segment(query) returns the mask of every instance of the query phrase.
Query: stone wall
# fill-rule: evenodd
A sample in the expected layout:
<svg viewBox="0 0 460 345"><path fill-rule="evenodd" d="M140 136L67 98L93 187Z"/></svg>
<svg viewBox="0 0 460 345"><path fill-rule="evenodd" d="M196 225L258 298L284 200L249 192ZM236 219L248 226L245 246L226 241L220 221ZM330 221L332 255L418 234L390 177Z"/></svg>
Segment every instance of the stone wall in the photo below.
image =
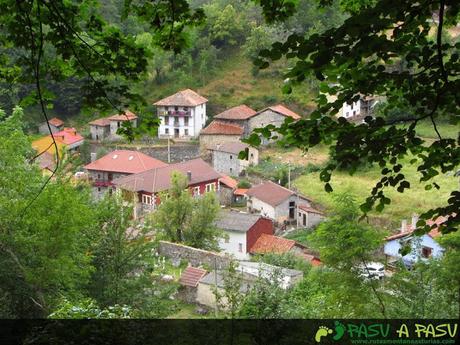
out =
<svg viewBox="0 0 460 345"><path fill-rule="evenodd" d="M231 257L220 253L208 251L187 246L180 244L164 241L160 241L158 250L159 254L171 259L174 262L178 263L182 260L188 261L193 267L198 267L204 264L214 269L217 265L217 269L225 269L231 261Z"/></svg>
<svg viewBox="0 0 460 345"><path fill-rule="evenodd" d="M218 144L222 144L230 142L239 142L241 137L240 135L230 135L210 134L206 134L204 135L200 135L200 152L201 154L205 154L208 149L216 147Z"/></svg>

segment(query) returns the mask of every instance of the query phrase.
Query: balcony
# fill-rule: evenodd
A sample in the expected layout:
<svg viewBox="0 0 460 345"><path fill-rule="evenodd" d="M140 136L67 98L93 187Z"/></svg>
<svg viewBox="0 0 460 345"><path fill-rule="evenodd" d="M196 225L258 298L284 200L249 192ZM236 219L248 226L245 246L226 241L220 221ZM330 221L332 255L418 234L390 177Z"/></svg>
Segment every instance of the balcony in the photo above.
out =
<svg viewBox="0 0 460 345"><path fill-rule="evenodd" d="M191 116L191 111L179 111L169 110L167 113L167 115L172 116Z"/></svg>

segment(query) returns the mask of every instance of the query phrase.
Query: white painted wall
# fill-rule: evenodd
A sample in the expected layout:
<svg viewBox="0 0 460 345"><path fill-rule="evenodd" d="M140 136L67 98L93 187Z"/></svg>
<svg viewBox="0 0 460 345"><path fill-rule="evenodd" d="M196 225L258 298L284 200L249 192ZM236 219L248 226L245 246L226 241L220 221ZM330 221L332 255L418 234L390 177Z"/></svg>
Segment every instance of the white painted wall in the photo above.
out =
<svg viewBox="0 0 460 345"><path fill-rule="evenodd" d="M275 208L268 204L258 199L253 197L249 197L248 201L248 211L250 207L254 210L258 212L260 212L261 215L275 220L276 218Z"/></svg>
<svg viewBox="0 0 460 345"><path fill-rule="evenodd" d="M432 258L440 258L445 250L432 238L426 234L420 237L410 236L411 246L412 249L410 253L404 256L403 258L408 261L415 262L421 259L425 260L421 256L422 247L427 247L432 248ZM409 237L392 240L385 243L384 248L384 253L389 256L398 258L402 257L399 252L401 248L401 242L409 238Z"/></svg>
<svg viewBox="0 0 460 345"><path fill-rule="evenodd" d="M234 255L236 259L241 260L249 260L250 256L247 252L246 243L246 233L234 231L224 230L224 234L228 235L228 239L219 239L219 246L222 251L229 254ZM242 252L239 251L239 244L242 244Z"/></svg>
<svg viewBox="0 0 460 345"><path fill-rule="evenodd" d="M158 132L159 137L174 137L175 129L179 129L179 137L197 137L207 121L206 112L206 103L193 107L177 107L179 111L185 111L184 108L191 112L191 116L187 116L188 120L187 127L185 124L185 116L178 116L158 115L161 121ZM169 107L158 107L158 113L161 114L168 111L176 111L174 105ZM175 118L178 118L178 124L175 126ZM165 120L166 116L169 119L167 124ZM189 134L186 134L187 130Z"/></svg>

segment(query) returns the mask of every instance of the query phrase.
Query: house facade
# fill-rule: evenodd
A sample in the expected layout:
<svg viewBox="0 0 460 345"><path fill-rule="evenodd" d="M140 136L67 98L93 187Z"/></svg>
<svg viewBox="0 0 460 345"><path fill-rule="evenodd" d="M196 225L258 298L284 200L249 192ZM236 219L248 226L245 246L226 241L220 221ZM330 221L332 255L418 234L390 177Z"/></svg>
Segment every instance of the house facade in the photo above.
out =
<svg viewBox="0 0 460 345"><path fill-rule="evenodd" d="M134 208L134 217L136 218L145 213L153 211L161 202L159 193L168 191L171 187L171 178L173 172L178 172L187 177L189 190L195 198L209 192L218 192L221 175L200 158L195 159L158 168L153 169L123 177L113 181L116 188L121 194L125 200L132 203Z"/></svg>
<svg viewBox="0 0 460 345"><path fill-rule="evenodd" d="M50 132L49 128L51 129L51 133L54 133L61 131L64 129L64 121L56 117L55 117L46 122L44 122L39 125L39 133L47 135L50 134ZM48 125L49 123L49 127L48 129Z"/></svg>
<svg viewBox="0 0 460 345"><path fill-rule="evenodd" d="M298 218L297 225L300 227L306 228L310 228L314 227L320 223L324 218L324 213L314 208L304 204L302 204L298 206Z"/></svg>
<svg viewBox="0 0 460 345"><path fill-rule="evenodd" d="M175 94L158 101L154 104L157 108L157 113L161 122L158 131L159 138L166 138L170 137L179 138L195 138L199 135L207 120L206 111L206 104L208 100L192 90L187 89L178 92Z"/></svg>
<svg viewBox="0 0 460 345"><path fill-rule="evenodd" d="M137 151L125 150L116 150L92 162L85 166L85 168L88 172L89 178L93 188L93 196L97 199L101 198L106 193L112 193L114 186L113 181L119 178L129 175L139 173L151 169L168 166L168 164L142 153Z"/></svg>
<svg viewBox="0 0 460 345"><path fill-rule="evenodd" d="M420 236L413 234L417 226L418 217L414 215L410 224L403 220L399 232L386 238L385 237L384 254L389 262L396 261L401 259L404 263L410 266L420 260L426 260L432 258L438 258L443 255L444 249L437 241L441 234L438 228L434 228L427 233ZM446 221L446 217L440 217L435 220L428 221L427 224L431 226L435 224L439 225ZM402 256L400 251L403 246L410 246L410 252Z"/></svg>
<svg viewBox="0 0 460 345"><path fill-rule="evenodd" d="M224 231L226 236L219 241L219 246L222 251L233 256L239 260L246 260L250 258L249 251L250 249L262 234L274 234L274 228L273 223L270 219L257 215L226 210L221 212L215 222L216 227Z"/></svg>
<svg viewBox="0 0 460 345"><path fill-rule="evenodd" d="M357 122L363 121L366 116L373 116L374 112L374 108L378 101L375 97L367 96L362 96L356 101L349 103L347 102L343 104L341 112L341 116L349 120Z"/></svg>
<svg viewBox="0 0 460 345"><path fill-rule="evenodd" d="M219 145L236 142L240 141L244 133L244 131L242 127L236 124L229 123L217 120L213 120L207 127L201 130L199 139L200 141L200 151L202 155L207 155L209 151L208 150Z"/></svg>
<svg viewBox="0 0 460 345"><path fill-rule="evenodd" d="M249 189L246 193L247 201L247 208L249 212L257 212L264 216L274 220L277 225L289 223L297 225L297 221L299 220L299 208L301 205L312 208L311 200L295 192L270 181L266 181Z"/></svg>
<svg viewBox="0 0 460 345"><path fill-rule="evenodd" d="M282 125L287 117L291 118L295 121L301 118L301 116L281 104L271 106L257 112L250 108L244 105L241 105L237 107L231 108L213 117L217 121L224 122L238 126L244 131L242 137L247 137L257 128L262 128L270 124L278 127ZM271 141L263 137L261 145L267 144Z"/></svg>
<svg viewBox="0 0 460 345"><path fill-rule="evenodd" d="M129 121L133 127L137 127L138 123L138 118L135 114L128 110L126 110L124 114L118 114L103 118L100 118L90 122L90 132L92 140L100 141L105 139L112 140L118 140L122 138L117 132L119 128L123 126L123 123Z"/></svg>
<svg viewBox="0 0 460 345"><path fill-rule="evenodd" d="M227 142L229 143L220 144L211 149L212 155L212 161L214 169L219 172L225 174L232 176L238 176L243 175L247 167L257 165L259 161L259 151L255 148L249 146L240 142ZM248 159L239 159L239 153L248 149Z"/></svg>

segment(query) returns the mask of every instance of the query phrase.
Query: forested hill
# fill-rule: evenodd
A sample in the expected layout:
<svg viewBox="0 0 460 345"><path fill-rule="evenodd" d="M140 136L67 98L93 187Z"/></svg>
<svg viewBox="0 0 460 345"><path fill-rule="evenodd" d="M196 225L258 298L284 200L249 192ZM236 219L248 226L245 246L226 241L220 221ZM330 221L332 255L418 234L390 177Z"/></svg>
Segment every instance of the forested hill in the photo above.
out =
<svg viewBox="0 0 460 345"><path fill-rule="evenodd" d="M256 109L278 102L284 102L294 109L306 113L312 106L312 100L317 90L315 81L306 82L291 95L283 95L281 91L283 80L282 74L294 62L279 61L267 70L259 71L253 67L252 61L261 49L269 47L275 41L284 39L293 32L309 35L340 23L344 17L338 6L322 10L317 8L315 3L308 0L300 0L298 13L282 24L269 25L264 22L260 7L248 0L190 0L191 7L202 7L206 15L205 23L198 27L187 29L187 47L178 54L160 49L145 26L132 17L121 20L124 0L103 0L99 11L109 22L120 27L125 33L136 36L136 41L150 51L148 72L139 83L132 85L132 90L142 95L148 104L181 88L194 88L210 99L209 112L211 116L228 107L244 103ZM52 99L50 113L60 117L77 126L98 115L93 109L81 109L80 79L70 78L59 83L51 82L45 85ZM27 106L26 96L34 87L27 85L11 90L7 85L0 86L0 108L8 110L20 101ZM43 118L37 107L30 106L25 109L27 126L32 131ZM147 106L146 112L153 110Z"/></svg>

